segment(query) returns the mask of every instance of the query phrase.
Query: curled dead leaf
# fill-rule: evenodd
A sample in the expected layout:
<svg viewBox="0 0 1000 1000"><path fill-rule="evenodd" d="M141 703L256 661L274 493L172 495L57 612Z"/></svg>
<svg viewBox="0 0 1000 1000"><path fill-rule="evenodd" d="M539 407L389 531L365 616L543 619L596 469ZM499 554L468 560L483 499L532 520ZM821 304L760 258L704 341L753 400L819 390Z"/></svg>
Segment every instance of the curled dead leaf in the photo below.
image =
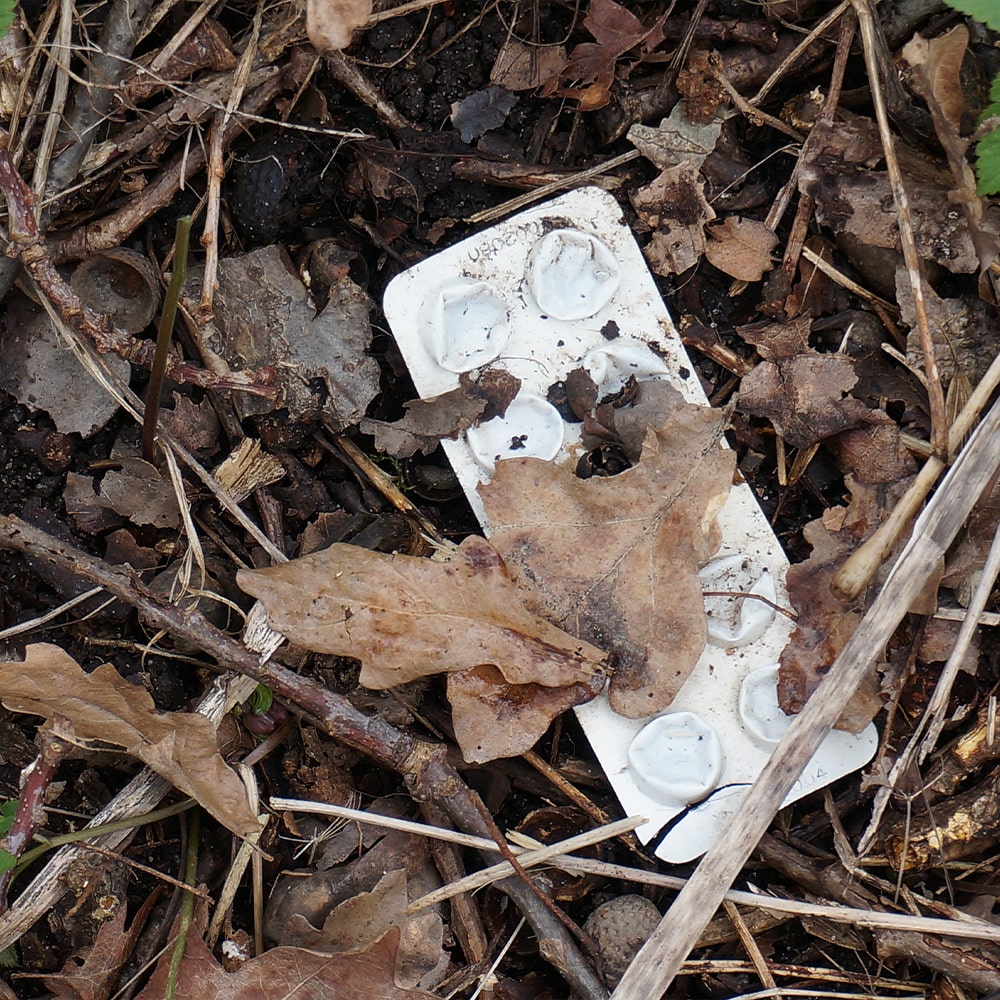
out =
<svg viewBox="0 0 1000 1000"><path fill-rule="evenodd" d="M59 717L60 731L66 738L111 743L143 762L195 800L231 831L245 838L261 829L241 781L219 754L214 727L207 718L194 712L158 712L148 692L125 681L111 664L103 664L88 675L67 652L49 643L27 646L24 663L6 663L0 674L0 699L8 709L51 719Z"/></svg>

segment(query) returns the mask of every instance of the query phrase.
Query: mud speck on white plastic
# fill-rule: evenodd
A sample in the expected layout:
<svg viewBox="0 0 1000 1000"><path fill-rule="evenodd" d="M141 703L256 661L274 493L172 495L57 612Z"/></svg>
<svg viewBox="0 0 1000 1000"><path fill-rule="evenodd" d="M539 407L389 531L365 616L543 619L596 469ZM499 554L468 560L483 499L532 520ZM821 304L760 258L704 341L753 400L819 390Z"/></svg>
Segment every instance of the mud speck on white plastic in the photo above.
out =
<svg viewBox="0 0 1000 1000"><path fill-rule="evenodd" d="M620 284L620 266L609 247L597 237L574 229L561 229L550 232L537 243L530 256L529 273L529 286L539 309L552 318L568 321L583 320L596 314L610 302Z"/></svg>
<svg viewBox="0 0 1000 1000"><path fill-rule="evenodd" d="M676 712L659 716L645 725L633 739L628 751L628 760L637 784L647 795L667 805L683 807L703 799L717 787L723 764L722 745L714 728L692 712Z"/></svg>
<svg viewBox="0 0 1000 1000"><path fill-rule="evenodd" d="M706 592L705 605L708 618L708 635L710 643L725 648L734 648L744 646L759 639L771 624L776 614L775 607L777 594L774 577L768 569L757 564L745 554L740 553L711 561L699 573L702 589ZM730 596L736 594L748 596L742 597Z"/></svg>
<svg viewBox="0 0 1000 1000"><path fill-rule="evenodd" d="M562 445L565 425L558 411L544 399L529 393L519 393L511 403L503 417L497 417L467 431L469 447L488 476L494 474L496 461L507 458L528 457L550 460L557 455Z"/></svg>
<svg viewBox="0 0 1000 1000"><path fill-rule="evenodd" d="M454 373L468 372L488 364L499 356L505 347L510 334L510 308L495 286L486 281L459 278L439 288L426 304L424 321L431 355L442 368Z"/></svg>
<svg viewBox="0 0 1000 1000"><path fill-rule="evenodd" d="M419 393L425 398L457 387L460 372L490 362L521 379L523 397L537 399L522 412L516 400L502 422L485 423L461 439L441 442L487 535L491 528L476 487L490 477L496 457L549 456L564 469L573 471L583 451L579 424L557 422L544 434L536 432L537 417L559 415L544 401L552 384L584 366L605 393L614 392L631 377L668 379L691 403L708 403L654 281L612 195L595 188L584 188L528 210L455 245L395 277L385 293L385 313ZM720 748L719 769L707 798L664 789L628 754L642 732L657 720L623 718L612 711L603 696L575 710L626 814L648 817L635 833L644 844L666 827L655 854L668 862L688 862L704 852L740 809L743 798L770 755L783 720L775 713L774 668L794 626L789 616L774 613L763 600L705 598L712 639L671 706L670 715L689 713L714 733ZM745 594L754 591L787 609L786 557L747 483L734 486L718 520L723 544L703 578L703 590ZM786 800L785 805L861 767L875 752L878 737L872 724L862 734L830 733ZM515 498L517 514L535 501L531 495ZM448 321L437 327L427 319L437 314Z"/></svg>
<svg viewBox="0 0 1000 1000"><path fill-rule="evenodd" d="M744 678L740 690L738 706L739 716L751 738L763 749L769 750L777 744L791 723L792 717L786 715L779 705L777 692L778 670L777 664L755 670Z"/></svg>

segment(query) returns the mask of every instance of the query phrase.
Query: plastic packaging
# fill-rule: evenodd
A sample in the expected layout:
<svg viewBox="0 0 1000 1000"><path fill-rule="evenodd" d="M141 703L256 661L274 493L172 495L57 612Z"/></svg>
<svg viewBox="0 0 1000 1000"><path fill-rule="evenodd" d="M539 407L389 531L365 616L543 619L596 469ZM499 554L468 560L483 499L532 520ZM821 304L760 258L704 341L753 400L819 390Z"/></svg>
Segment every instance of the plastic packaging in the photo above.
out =
<svg viewBox="0 0 1000 1000"><path fill-rule="evenodd" d="M420 263L392 280L384 298L385 313L419 393L426 398L457 387L460 373L491 363L521 378L522 389L503 418L490 421L443 445L487 536L491 528L476 489L505 457L535 456L575 468L582 451L579 424L567 423L546 399L550 387L575 368L586 367L603 395L617 390L629 379L668 378L690 402L708 403L639 249L613 198L599 189L586 187L521 213ZM666 713L644 720L624 719L599 698L575 710L626 813L648 818L636 832L643 843L655 842L656 855L672 863L692 860L705 851L736 810L790 721L778 707L775 686L778 657L793 627L789 617L774 610L788 605L783 582L788 563L748 484L736 484L719 519L724 544L701 574L709 623L709 642L695 669ZM873 756L878 738L872 724L859 735L831 732L786 801L790 802L857 769ZM765 600L733 598L732 594L752 594Z"/></svg>

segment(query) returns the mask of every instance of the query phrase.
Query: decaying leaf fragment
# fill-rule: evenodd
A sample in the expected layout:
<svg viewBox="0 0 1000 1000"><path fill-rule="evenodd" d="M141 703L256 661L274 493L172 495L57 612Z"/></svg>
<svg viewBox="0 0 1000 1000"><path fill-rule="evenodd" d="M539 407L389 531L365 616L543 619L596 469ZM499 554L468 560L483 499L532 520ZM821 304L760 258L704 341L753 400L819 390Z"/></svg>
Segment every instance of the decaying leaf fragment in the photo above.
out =
<svg viewBox="0 0 1000 1000"><path fill-rule="evenodd" d="M325 955L299 948L277 947L251 959L233 973L226 973L202 938L203 929L193 928L189 934L177 979L176 997L188 1000L324 1000L331 997L348 1000L433 1000L433 993L397 987L393 973L400 932L395 927L371 947L351 954ZM171 950L167 948L147 985L137 1000L161 1000L165 993Z"/></svg>
<svg viewBox="0 0 1000 1000"><path fill-rule="evenodd" d="M679 392L665 383L656 383L670 412L663 427L647 431L640 464L615 477L582 480L550 463L531 458L500 461L492 481L479 489L493 529L490 540L502 555L528 609L611 652L613 672L609 693L610 705L623 716L643 717L667 708L704 650L707 628L698 569L719 546L716 518L730 492L735 458L718 444L724 419L718 410L685 402Z"/></svg>
<svg viewBox="0 0 1000 1000"><path fill-rule="evenodd" d="M51 644L28 645L24 663L7 662L0 673L0 699L9 710L59 720L59 733L67 738L111 743L142 761L184 793L193 797L222 824L239 836L248 837L260 829L255 813L251 810L243 784L235 772L228 767L218 751L214 725L198 713L157 711L148 692L125 681L111 664L103 664L88 675L67 652Z"/></svg>
<svg viewBox="0 0 1000 1000"><path fill-rule="evenodd" d="M699 167L704 158L696 155L665 169L649 184L637 190L631 199L638 215L654 232L644 252L654 272L664 276L682 273L698 263L705 251L706 243L705 225L717 217L704 195L704 183Z"/></svg>
<svg viewBox="0 0 1000 1000"><path fill-rule="evenodd" d="M840 432L864 424L871 417L867 406L849 394L857 381L852 358L842 354L821 354L809 349L793 357L762 362L743 379L737 406L742 412L768 418L778 433L792 446L804 448Z"/></svg>
<svg viewBox="0 0 1000 1000"><path fill-rule="evenodd" d="M484 421L502 416L520 388L520 380L504 370L488 368L474 376L468 373L460 374L458 387L436 396L411 400L404 404L406 412L402 418L391 423L365 417L360 424L361 432L373 434L378 452L405 459L420 451L427 454L437 448L443 438L455 439L463 431Z"/></svg>
<svg viewBox="0 0 1000 1000"><path fill-rule="evenodd" d="M341 543L282 565L238 574L239 586L265 604L270 624L294 642L316 651L362 659L361 685L381 690L427 675L466 669L485 663L495 664L510 683L556 686L588 680L606 657L603 651L564 632L525 610L501 557L486 540L471 535L446 561L380 553Z"/></svg>

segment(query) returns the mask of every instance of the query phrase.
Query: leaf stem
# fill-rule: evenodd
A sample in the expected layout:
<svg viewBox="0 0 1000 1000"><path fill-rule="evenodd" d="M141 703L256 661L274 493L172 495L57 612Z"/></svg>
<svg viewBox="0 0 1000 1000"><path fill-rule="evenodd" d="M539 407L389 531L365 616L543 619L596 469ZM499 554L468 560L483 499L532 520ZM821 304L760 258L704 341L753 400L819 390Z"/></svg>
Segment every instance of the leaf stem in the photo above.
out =
<svg viewBox="0 0 1000 1000"><path fill-rule="evenodd" d="M180 970L194 914L194 895L188 891L182 900L176 938L168 970L164 993L164 1000L174 1000L176 993ZM194 888L196 884L200 830L200 808L192 813L188 827L188 840L185 865L184 880L187 885Z"/></svg>
<svg viewBox="0 0 1000 1000"><path fill-rule="evenodd" d="M184 800L136 817L130 817L94 826L88 826L76 831L51 837L32 849L23 853L12 873L11 881L17 878L30 864L47 851L66 844L88 840L94 837L147 825L186 811L197 803L189 798Z"/></svg>
<svg viewBox="0 0 1000 1000"><path fill-rule="evenodd" d="M152 462L154 455L154 443L162 390L172 335L181 289L185 280L192 216L186 215L179 218L176 224L174 246L174 265L159 321L154 359L152 364L143 420L142 452L144 461Z"/></svg>

